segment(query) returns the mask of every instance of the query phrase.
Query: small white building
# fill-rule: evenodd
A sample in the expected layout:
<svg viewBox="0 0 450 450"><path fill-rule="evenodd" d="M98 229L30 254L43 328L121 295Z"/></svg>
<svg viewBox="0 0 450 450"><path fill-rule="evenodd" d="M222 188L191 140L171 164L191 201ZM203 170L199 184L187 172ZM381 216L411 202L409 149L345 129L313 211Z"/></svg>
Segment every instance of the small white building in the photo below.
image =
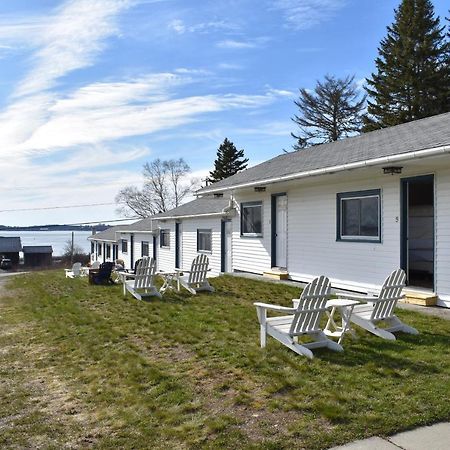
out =
<svg viewBox="0 0 450 450"><path fill-rule="evenodd" d="M126 269L133 269L137 261L144 256L151 256L156 260L158 270L165 271L172 271L176 268L189 269L194 258L199 254L205 253L210 261L211 274L217 274L232 271L231 248L231 235L232 229L231 220L236 211L230 205L230 200L226 198L213 196L206 196L194 200L170 211L140 220L132 224L115 226L89 237L91 244L91 261L114 261L119 258L124 261Z"/></svg>
<svg viewBox="0 0 450 450"><path fill-rule="evenodd" d="M154 256L157 262L158 269L164 271L170 271L175 268L190 269L192 261L196 256L203 253L209 257L211 274L217 274L232 271L231 251L231 220L236 211L230 205L230 199L222 197L206 196L192 201L170 211L153 216L153 227L157 227L157 239L155 239Z"/></svg>
<svg viewBox="0 0 450 450"><path fill-rule="evenodd" d="M334 287L366 292L378 288L392 270L401 266L407 273L409 286L438 296L438 305L450 307L450 113L440 115L279 156L198 191L199 195L221 194L231 196L238 214L232 221L232 270L261 274L275 267L286 270L290 279L307 282L321 273L331 278ZM194 230L202 226L196 217L191 223L186 222L184 227Z"/></svg>

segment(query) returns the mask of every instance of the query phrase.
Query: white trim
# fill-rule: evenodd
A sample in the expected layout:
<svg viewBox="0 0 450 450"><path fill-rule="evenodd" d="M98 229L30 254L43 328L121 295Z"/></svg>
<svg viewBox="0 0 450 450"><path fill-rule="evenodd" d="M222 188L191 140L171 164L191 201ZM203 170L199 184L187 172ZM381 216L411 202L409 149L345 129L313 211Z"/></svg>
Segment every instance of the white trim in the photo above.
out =
<svg viewBox="0 0 450 450"><path fill-rule="evenodd" d="M450 145L446 145L423 150L398 154L385 157L377 158L345 164L318 169L270 178L223 187L219 187L214 189L206 189L196 192L200 195L243 188L250 187L262 184L268 184L322 175L348 170L356 169L389 163L393 163L406 160L424 158L447 153L450 153Z"/></svg>
<svg viewBox="0 0 450 450"><path fill-rule="evenodd" d="M170 216L158 217L152 220L173 220L185 218L195 218L209 216L226 216L227 213L222 211L223 212L210 213L198 214L184 215L174 216Z"/></svg>

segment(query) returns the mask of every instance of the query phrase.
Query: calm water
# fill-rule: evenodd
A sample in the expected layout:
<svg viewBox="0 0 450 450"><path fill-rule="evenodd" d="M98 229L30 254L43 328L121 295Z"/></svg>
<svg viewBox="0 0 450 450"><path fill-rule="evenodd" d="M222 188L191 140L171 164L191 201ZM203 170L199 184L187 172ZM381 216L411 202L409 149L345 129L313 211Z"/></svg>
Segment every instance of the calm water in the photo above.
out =
<svg viewBox="0 0 450 450"><path fill-rule="evenodd" d="M63 253L67 242L71 240L72 231L0 231L0 236L16 236L20 237L22 246L27 245L51 245L53 248L53 256L61 256ZM74 231L74 243L82 248L85 253L90 253L90 243L87 239L92 233L88 231Z"/></svg>

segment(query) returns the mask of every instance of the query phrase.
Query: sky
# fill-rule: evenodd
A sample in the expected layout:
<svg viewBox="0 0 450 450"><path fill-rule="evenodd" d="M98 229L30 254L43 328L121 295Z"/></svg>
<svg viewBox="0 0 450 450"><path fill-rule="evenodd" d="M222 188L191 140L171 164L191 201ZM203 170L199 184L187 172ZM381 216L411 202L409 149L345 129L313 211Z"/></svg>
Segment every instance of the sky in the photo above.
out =
<svg viewBox="0 0 450 450"><path fill-rule="evenodd" d="M0 224L21 226L56 223L104 222L121 218L114 201L117 192L126 185L142 186L142 165L154 159L185 158L195 177L204 178L212 168L218 147L225 137L244 150L252 166L290 149L293 143L290 133L296 130L291 118L297 111L294 104L299 88L310 89L327 74L343 77L353 74L360 89L373 70L378 46L394 16L399 0L145 0L1 0L0 8ZM443 18L447 12L447 0L434 0L436 14Z"/></svg>

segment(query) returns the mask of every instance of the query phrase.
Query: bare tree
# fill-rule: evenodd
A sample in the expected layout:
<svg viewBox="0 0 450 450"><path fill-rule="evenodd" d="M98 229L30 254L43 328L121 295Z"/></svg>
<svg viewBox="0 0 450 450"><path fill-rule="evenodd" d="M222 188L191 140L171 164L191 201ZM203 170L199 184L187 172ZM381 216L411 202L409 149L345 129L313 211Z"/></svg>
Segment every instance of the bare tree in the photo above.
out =
<svg viewBox="0 0 450 450"><path fill-rule="evenodd" d="M299 134L291 133L297 142L293 147L295 151L309 146L322 143L335 141L352 134L360 131L362 126L362 115L364 108L366 96L360 97L357 87L354 82L354 76L342 79L327 75L323 82L318 81L313 92L300 88L300 95L298 100L293 102L299 109L300 115L295 115L292 119L299 127Z"/></svg>
<svg viewBox="0 0 450 450"><path fill-rule="evenodd" d="M141 190L134 186L127 186L119 191L115 199L117 204L121 205L118 209L119 213L129 217L134 216L138 216L144 218L158 213L167 211L180 205L188 194L194 191L194 187L198 184L198 180L189 178L191 170L188 164L181 158L177 160L161 160L159 158L151 162L145 164L143 170L144 184Z"/></svg>

